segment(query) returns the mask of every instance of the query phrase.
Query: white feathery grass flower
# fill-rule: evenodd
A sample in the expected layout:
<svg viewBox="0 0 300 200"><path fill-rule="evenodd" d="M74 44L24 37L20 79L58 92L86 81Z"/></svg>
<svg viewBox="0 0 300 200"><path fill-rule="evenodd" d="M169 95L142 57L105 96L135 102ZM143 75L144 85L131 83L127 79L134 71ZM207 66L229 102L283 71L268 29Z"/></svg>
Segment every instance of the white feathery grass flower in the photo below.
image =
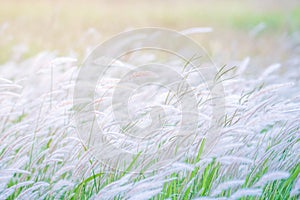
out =
<svg viewBox="0 0 300 200"><path fill-rule="evenodd" d="M291 175L287 172L283 171L276 171L272 172L269 172L263 175L260 179L255 185L256 186L263 186L267 183L272 181L284 179L286 179Z"/></svg>
<svg viewBox="0 0 300 200"><path fill-rule="evenodd" d="M231 195L229 199L232 200L236 200L241 198L242 197L256 196L260 196L262 193L262 189L241 189L239 190L233 194Z"/></svg>

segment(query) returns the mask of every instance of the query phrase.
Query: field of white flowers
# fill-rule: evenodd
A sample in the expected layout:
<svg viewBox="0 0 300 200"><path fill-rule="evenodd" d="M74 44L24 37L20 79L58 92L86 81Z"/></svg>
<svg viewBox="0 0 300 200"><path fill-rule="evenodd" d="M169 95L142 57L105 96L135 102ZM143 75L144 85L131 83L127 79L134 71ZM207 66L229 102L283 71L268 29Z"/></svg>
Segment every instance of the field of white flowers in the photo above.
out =
<svg viewBox="0 0 300 200"><path fill-rule="evenodd" d="M207 90L203 89L203 85L194 85L192 89L203 92L197 93L201 100L198 105L199 110L203 111L200 117L197 132L202 137L196 137L191 145L191 151L162 168L158 168L149 172L144 169L143 159L134 156L124 170L112 170L95 155L90 148L86 147L78 136L76 118L76 109L73 104L74 89L77 77L80 72L80 64L75 57L58 57L55 53L44 52L23 61L9 61L0 65L0 199L129 199L133 200L152 199L292 199L300 199L300 59L299 50L283 63L277 63L260 68L248 57L239 61L233 61L222 67L217 58L212 58L216 63L218 70L215 75L215 84L223 84L225 105L223 116L219 116L214 130L219 132L218 136L212 140L206 133L211 132L209 125L211 104ZM137 99L132 109L145 108L143 102L168 98L166 91L153 87L134 95ZM116 141L124 133L115 127L115 121L110 119L109 110L98 113L104 131L108 130L115 134L111 140ZM177 111L176 102L163 106ZM99 85L103 99L111 95L111 91L104 93ZM161 138L152 137L157 146ZM170 118L178 116L174 112ZM111 81L104 86L109 88ZM177 129L175 124L171 130ZM143 58L137 62L143 62ZM155 92L160 93L159 97Z"/></svg>

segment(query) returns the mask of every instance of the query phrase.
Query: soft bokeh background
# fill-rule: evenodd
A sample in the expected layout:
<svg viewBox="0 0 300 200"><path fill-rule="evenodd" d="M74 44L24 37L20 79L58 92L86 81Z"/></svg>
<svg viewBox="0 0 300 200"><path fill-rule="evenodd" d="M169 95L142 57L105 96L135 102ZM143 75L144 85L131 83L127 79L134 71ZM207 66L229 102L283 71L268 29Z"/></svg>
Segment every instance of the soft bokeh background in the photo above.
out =
<svg viewBox="0 0 300 200"><path fill-rule="evenodd" d="M165 27L177 30L182 30L193 27L212 27L214 32L192 35L196 40L204 46L211 55L225 64L229 61L249 56L254 59L261 58L256 64L263 66L276 62L281 62L288 59L291 54L299 53L299 41L300 19L300 1L288 0L289 1L269 0L264 1L252 0L239 1L235 0L224 1L216 0L208 1L187 0L189 1L169 0L160 1L156 0L147 1L143 0L119 0L101 1L91 0L87 1L81 0L68 1L64 0L28 0L24 1L12 0L0 0L0 63L12 60L18 61L32 56L43 51L55 51L59 55L72 55L82 59L90 49L101 42L122 31L134 28L151 26L160 27Z"/></svg>

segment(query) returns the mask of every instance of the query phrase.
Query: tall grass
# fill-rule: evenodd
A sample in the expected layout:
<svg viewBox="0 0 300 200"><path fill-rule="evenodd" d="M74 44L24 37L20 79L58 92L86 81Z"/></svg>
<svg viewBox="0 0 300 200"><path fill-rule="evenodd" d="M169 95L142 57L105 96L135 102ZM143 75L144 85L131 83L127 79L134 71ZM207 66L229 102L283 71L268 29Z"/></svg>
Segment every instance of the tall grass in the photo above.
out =
<svg viewBox="0 0 300 200"><path fill-rule="evenodd" d="M216 76L219 81L224 85L226 97L226 114L219 126L221 132L217 145L208 152L205 138L199 139L191 154L187 154L179 160L164 168L148 173L142 170L134 174L132 166L140 165L134 157L126 170L113 172L105 165L93 157L90 149L86 149L77 136L72 99L75 78L78 72L75 60L64 58L55 58L54 54L42 53L35 57L20 63L11 62L0 67L0 103L0 199L153 199L291 199L300 199L300 193L300 118L299 73L295 76L298 69L290 67L283 75L278 73L279 65L273 65L266 69L261 75L254 78L245 75L247 68L252 67L248 60L239 62L235 68L224 66ZM198 105L206 108L209 103L205 101ZM205 130L205 118L203 128L198 130Z"/></svg>

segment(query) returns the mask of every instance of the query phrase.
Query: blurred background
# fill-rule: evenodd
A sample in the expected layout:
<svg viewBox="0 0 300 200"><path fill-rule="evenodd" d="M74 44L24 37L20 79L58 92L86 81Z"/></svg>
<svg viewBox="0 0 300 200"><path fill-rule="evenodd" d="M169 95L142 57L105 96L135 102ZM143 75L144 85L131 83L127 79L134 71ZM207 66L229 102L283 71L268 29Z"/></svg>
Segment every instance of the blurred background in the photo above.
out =
<svg viewBox="0 0 300 200"><path fill-rule="evenodd" d="M300 27L300 1L292 0L285 1L267 0L263 1L253 0L240 1L236 0L187 0L183 1L175 0L153 0L149 1L143 0L103 0L99 1L93 0L75 0L71 1L63 0L28 0L24 1L12 0L0 0L0 64L12 60L16 61L23 60L44 51L51 51L60 56L72 55L82 59L93 47L116 34L126 30L142 27L162 27L174 29L179 31L195 27L211 27L213 32L198 33L191 36L206 48L209 54L224 64L230 61L243 59L248 56L258 61L255 63L262 66L276 62L282 62L287 60L291 57L300 56L300 41L299 37Z"/></svg>

